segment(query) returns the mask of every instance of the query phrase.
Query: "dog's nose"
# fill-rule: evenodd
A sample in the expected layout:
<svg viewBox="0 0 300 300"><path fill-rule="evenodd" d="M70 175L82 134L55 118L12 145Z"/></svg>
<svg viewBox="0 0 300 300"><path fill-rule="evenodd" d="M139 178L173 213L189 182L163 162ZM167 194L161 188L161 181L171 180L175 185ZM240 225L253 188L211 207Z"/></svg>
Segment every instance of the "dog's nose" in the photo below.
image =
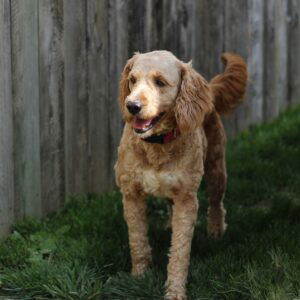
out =
<svg viewBox="0 0 300 300"><path fill-rule="evenodd" d="M128 101L126 106L129 112L133 115L135 115L139 113L142 107L140 102L134 101Z"/></svg>

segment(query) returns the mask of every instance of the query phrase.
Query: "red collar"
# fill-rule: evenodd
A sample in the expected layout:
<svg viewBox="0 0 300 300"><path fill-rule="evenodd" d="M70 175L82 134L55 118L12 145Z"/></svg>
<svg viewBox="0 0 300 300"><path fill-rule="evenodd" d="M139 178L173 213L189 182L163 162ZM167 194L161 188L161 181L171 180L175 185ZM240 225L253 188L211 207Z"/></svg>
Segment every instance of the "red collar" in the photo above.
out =
<svg viewBox="0 0 300 300"><path fill-rule="evenodd" d="M176 128L171 131L165 134L159 135L153 135L143 139L143 141L150 143L152 143L165 144L170 142L174 140L180 135L180 131L179 128Z"/></svg>

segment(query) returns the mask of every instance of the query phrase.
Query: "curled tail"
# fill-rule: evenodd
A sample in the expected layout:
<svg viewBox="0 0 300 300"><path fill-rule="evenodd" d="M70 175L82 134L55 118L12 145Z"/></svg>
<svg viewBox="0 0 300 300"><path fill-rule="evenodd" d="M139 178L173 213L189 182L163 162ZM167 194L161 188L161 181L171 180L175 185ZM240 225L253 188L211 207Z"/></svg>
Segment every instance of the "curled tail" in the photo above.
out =
<svg viewBox="0 0 300 300"><path fill-rule="evenodd" d="M248 75L247 70L247 66L245 62L239 55L231 53L224 53L221 58L225 66L225 69L223 73L216 76L210 81L210 86L212 90L214 97L214 103L216 110L219 114L227 114L232 112L237 106L239 104L243 102L243 98L245 93Z"/></svg>

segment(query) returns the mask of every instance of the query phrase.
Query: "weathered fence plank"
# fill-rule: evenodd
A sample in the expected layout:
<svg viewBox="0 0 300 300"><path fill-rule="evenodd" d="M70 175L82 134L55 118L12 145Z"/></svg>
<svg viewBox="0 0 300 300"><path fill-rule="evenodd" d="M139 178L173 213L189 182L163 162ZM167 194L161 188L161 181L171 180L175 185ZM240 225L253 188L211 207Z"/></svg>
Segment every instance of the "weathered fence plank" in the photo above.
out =
<svg viewBox="0 0 300 300"><path fill-rule="evenodd" d="M14 189L13 158L13 132L12 103L11 68L11 47L10 24L10 4L9 0L1 0L0 3L0 80L1 83L0 96L0 146L0 238L9 232L10 227L14 220Z"/></svg>
<svg viewBox="0 0 300 300"><path fill-rule="evenodd" d="M288 92L288 99L291 105L300 103L300 0L291 0L287 2L289 6L288 9L288 16L289 20L288 25L288 78L287 82Z"/></svg>
<svg viewBox="0 0 300 300"><path fill-rule="evenodd" d="M122 19L124 28L114 27L127 31L127 35L126 35L128 51L129 55L132 56L134 52L145 52L146 48L145 33L145 27L146 5L146 1L135 0L127 1L117 1L115 0L116 4L110 5L110 9L111 13L114 9L114 6L118 5L127 6L127 13L118 16ZM111 16L109 20L109 24L114 23L118 23ZM115 2L114 1L110 1L111 4Z"/></svg>
<svg viewBox="0 0 300 300"><path fill-rule="evenodd" d="M88 63L89 119L89 173L89 191L92 193L98 193L108 190L108 185L109 179L107 173L111 163L110 134L108 111L110 103L108 98L109 94L109 37L108 33L109 29L108 18L108 0L104 1L91 0L87 2L87 17L88 47Z"/></svg>
<svg viewBox="0 0 300 300"><path fill-rule="evenodd" d="M176 55L178 53L179 47L179 35L178 10L178 1L166 0L162 2L164 3L163 4L162 11L163 9L162 22L162 48L166 50L168 50L172 52Z"/></svg>
<svg viewBox="0 0 300 300"><path fill-rule="evenodd" d="M63 95L64 89L64 65L62 49L63 21L63 2L58 0L47 0L38 2L39 8L39 77L40 99L40 129L41 181L41 191L42 207L43 215L54 211L61 206L65 195L64 152L64 99Z"/></svg>
<svg viewBox="0 0 300 300"><path fill-rule="evenodd" d="M40 164L40 143L39 120L39 84L38 53L38 0L27 0L25 1L11 0L12 52L12 68L14 108L14 155L15 170L14 174L15 182L15 210L16 218L19 219L25 215L32 216L41 216L41 187Z"/></svg>
<svg viewBox="0 0 300 300"><path fill-rule="evenodd" d="M193 66L209 81L213 76L222 71L223 68L221 62L220 57L224 49L224 1L214 0L203 0L201 1L196 1L195 32L196 30L195 39L195 45Z"/></svg>
<svg viewBox="0 0 300 300"><path fill-rule="evenodd" d="M87 1L81 0L76 2L75 6L73 0L63 0L64 8L64 65L65 72L64 81L65 85L64 90L65 110L64 117L65 133L66 191L67 195L84 194L88 192L88 102L87 63Z"/></svg>
<svg viewBox="0 0 300 300"><path fill-rule="evenodd" d="M287 104L287 40L286 23L287 1L283 0L264 1L265 8L264 15L265 24L264 27L264 85L264 120L270 120L279 114L280 110L284 108Z"/></svg>
<svg viewBox="0 0 300 300"><path fill-rule="evenodd" d="M180 59L187 62L194 58L195 42L195 35L197 30L194 25L195 23L195 9L196 5L194 0L179 0L178 3L178 11L177 11L179 27L178 31L179 37L179 42L177 54Z"/></svg>
<svg viewBox="0 0 300 300"><path fill-rule="evenodd" d="M249 34L248 57L248 61L247 59L249 76L248 85L247 101L249 105L250 113L249 117L251 118L247 120L247 126L251 123L259 123L263 121L263 62L264 58L263 45L264 18L263 11L263 1L259 0L251 0L248 5L249 15L249 29L248 36Z"/></svg>
<svg viewBox="0 0 300 300"><path fill-rule="evenodd" d="M128 1L122 0L110 0L109 13L109 83L109 92L108 97L109 103L107 110L109 121L109 132L106 133L110 136L109 142L110 154L110 162L109 167L106 173L107 175L107 179L108 189L112 190L115 186L114 166L117 156L117 150L119 143L123 126L118 100L120 75L128 58L131 54L128 55L128 49L134 50L133 45L130 45L130 38L128 41L128 32L126 26L128 22ZM140 10L143 17L145 8L144 1L137 1L143 4ZM143 34L139 35L138 40L143 39L142 44L145 45L144 38L144 31ZM138 45L141 42L137 42Z"/></svg>
<svg viewBox="0 0 300 300"><path fill-rule="evenodd" d="M163 48L162 45L162 15L163 11L162 9L163 1L159 0L146 0L145 24L145 51L148 51L147 52Z"/></svg>
<svg viewBox="0 0 300 300"><path fill-rule="evenodd" d="M232 52L239 53L246 61L248 57L248 9L248 0L243 1L235 0L226 0L224 10L224 52ZM228 135L235 135L238 131L238 125L244 126L243 122L248 118L248 108L246 103L245 103L239 107L230 117L226 118L224 124ZM239 119L238 115L241 115L241 118Z"/></svg>

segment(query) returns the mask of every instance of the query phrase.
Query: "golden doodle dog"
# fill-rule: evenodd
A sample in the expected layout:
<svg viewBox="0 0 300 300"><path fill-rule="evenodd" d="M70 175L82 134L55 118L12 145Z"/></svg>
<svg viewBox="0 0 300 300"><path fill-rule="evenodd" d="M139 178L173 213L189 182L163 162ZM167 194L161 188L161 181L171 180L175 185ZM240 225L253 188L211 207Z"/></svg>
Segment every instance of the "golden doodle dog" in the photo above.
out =
<svg viewBox="0 0 300 300"><path fill-rule="evenodd" d="M191 245L198 209L197 190L204 175L207 184L209 203L207 218L207 233L214 237L221 237L226 228L223 200L226 183L225 148L226 138L220 115L233 111L244 96L247 79L247 67L242 58L236 54L226 53L221 57L225 67L224 72L213 78L209 83L188 64L181 61L168 51L154 51L143 54L136 53L127 63L122 74L120 85L120 107L125 121L125 125L118 152L118 159L115 167L117 183L123 195L124 216L128 226L133 275L141 275L151 264L151 250L147 235L147 207L146 198L148 194L168 198L172 204L172 214L171 218L172 234L166 285L166 299L186 299L185 287L188 273Z"/></svg>

